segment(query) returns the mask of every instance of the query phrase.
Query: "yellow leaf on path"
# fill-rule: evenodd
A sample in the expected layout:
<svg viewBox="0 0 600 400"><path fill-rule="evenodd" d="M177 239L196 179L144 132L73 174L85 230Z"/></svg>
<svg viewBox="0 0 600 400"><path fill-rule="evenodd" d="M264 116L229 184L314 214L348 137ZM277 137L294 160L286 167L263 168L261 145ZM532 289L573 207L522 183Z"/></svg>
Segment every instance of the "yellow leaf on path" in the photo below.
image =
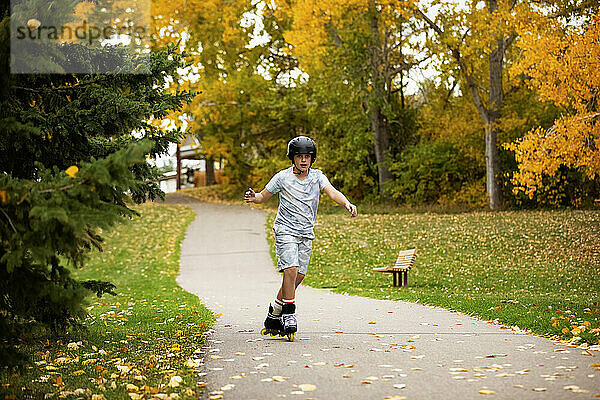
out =
<svg viewBox="0 0 600 400"><path fill-rule="evenodd" d="M273 381L279 382L283 382L288 379L288 377L278 376L274 376L272 377Z"/></svg>
<svg viewBox="0 0 600 400"><path fill-rule="evenodd" d="M533 388L532 390L536 392L544 392L548 389L544 388Z"/></svg>
<svg viewBox="0 0 600 400"><path fill-rule="evenodd" d="M301 384L297 386L299 387L299 389L304 392L308 391L312 391L316 390L316 386L311 384Z"/></svg>
<svg viewBox="0 0 600 400"><path fill-rule="evenodd" d="M390 396L384 397L384 400L404 400L408 399L404 396L400 396L394 395L395 396Z"/></svg>
<svg viewBox="0 0 600 400"><path fill-rule="evenodd" d="M494 395L496 392L492 390L487 389L483 389L479 391L479 394L488 395Z"/></svg>

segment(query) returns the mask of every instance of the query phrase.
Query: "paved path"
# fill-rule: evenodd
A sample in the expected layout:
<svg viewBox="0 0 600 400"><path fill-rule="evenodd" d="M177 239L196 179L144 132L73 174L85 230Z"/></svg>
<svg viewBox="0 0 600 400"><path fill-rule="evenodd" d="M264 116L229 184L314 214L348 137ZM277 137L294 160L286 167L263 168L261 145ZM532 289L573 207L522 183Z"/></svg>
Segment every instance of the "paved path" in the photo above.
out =
<svg viewBox="0 0 600 400"><path fill-rule="evenodd" d="M509 329L446 310L398 301L385 301L331 293L327 290L301 286L297 292L299 330L295 343L281 338L262 338L260 334L267 306L280 284L280 276L275 272L265 237L265 213L245 206L221 205L187 201L198 217L189 227L182 249L178 282L183 288L199 296L207 307L221 314L203 350L205 362L200 372L200 380L207 382L206 398L243 399L425 399L591 399L600 397L600 371L594 364L600 364L599 352L567 346L534 336L518 334Z"/></svg>

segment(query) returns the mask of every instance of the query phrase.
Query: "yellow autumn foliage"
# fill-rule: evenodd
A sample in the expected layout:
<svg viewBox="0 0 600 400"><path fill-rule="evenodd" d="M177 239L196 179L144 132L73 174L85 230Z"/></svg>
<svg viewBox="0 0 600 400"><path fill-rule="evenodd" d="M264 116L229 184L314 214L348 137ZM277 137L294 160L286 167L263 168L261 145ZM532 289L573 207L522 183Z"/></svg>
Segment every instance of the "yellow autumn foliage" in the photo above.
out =
<svg viewBox="0 0 600 400"><path fill-rule="evenodd" d="M600 93L600 69L598 63L600 59L600 17L596 16L594 22L588 27L567 30L557 22L555 28L549 35L547 31L542 34L534 24L523 25L519 46L523 51L524 59L513 68L513 76L526 75L529 79L529 85L537 90L541 100L552 102L564 110L564 116L558 119L550 129L546 130L540 127L533 129L523 138L512 143L505 144L505 148L514 151L519 168L513 178L516 192L522 191L531 197L541 187L543 175L554 175L561 166L579 169L585 172L590 179L596 178L600 173L600 111L598 107L598 93Z"/></svg>
<svg viewBox="0 0 600 400"><path fill-rule="evenodd" d="M391 27L402 17L408 18L411 14L414 0L391 0L386 2L365 0L297 0L293 1L281 0L274 0L271 4L275 7L271 10L279 19L291 19L292 23L291 29L284 32L284 38L293 48L292 53L299 59L301 67L308 71L321 65L326 52L326 45L330 39L330 29L334 29L340 23L351 21L352 16L363 14L371 10L376 10L385 25ZM356 24L354 29L363 29L360 25Z"/></svg>

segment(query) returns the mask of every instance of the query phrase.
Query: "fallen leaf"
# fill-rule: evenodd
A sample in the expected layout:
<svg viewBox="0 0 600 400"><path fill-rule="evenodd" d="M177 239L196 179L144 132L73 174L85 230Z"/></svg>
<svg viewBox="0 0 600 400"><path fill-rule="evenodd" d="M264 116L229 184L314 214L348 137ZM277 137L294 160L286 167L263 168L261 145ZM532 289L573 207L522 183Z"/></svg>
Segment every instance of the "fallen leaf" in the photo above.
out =
<svg viewBox="0 0 600 400"><path fill-rule="evenodd" d="M283 382L288 379L288 377L280 376L274 376L272 377L273 381L279 382Z"/></svg>
<svg viewBox="0 0 600 400"><path fill-rule="evenodd" d="M127 374L131 369L132 368L126 365L116 365L117 370L122 373Z"/></svg>
<svg viewBox="0 0 600 400"><path fill-rule="evenodd" d="M536 392L544 392L548 389L544 388L533 388L532 390Z"/></svg>
<svg viewBox="0 0 600 400"><path fill-rule="evenodd" d="M312 391L316 390L316 386L311 384L301 384L297 386L299 387L299 389L304 392L308 391Z"/></svg>
<svg viewBox="0 0 600 400"><path fill-rule="evenodd" d="M179 376L176 375L172 377L171 378L168 384L169 387L178 387L182 381L183 379Z"/></svg>
<svg viewBox="0 0 600 400"><path fill-rule="evenodd" d="M528 373L531 371L528 369L523 369L525 370L517 371L515 372L518 374L523 375Z"/></svg>
<svg viewBox="0 0 600 400"><path fill-rule="evenodd" d="M393 387L397 389L404 389L408 386L405 384L394 384Z"/></svg>
<svg viewBox="0 0 600 400"><path fill-rule="evenodd" d="M479 394L488 395L494 395L496 392L492 390L486 389L481 389L483 390L479 390Z"/></svg>
<svg viewBox="0 0 600 400"><path fill-rule="evenodd" d="M139 387L133 384L128 383L126 386L126 389L131 392L135 392L139 391Z"/></svg>

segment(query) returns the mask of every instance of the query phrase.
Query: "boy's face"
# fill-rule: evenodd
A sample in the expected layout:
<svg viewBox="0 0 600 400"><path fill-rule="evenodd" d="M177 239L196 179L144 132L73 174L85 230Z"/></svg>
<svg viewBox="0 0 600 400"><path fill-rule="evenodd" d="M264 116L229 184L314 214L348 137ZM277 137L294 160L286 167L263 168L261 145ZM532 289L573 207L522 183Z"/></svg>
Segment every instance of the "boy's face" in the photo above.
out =
<svg viewBox="0 0 600 400"><path fill-rule="evenodd" d="M310 167L311 163L311 155L309 154L297 154L295 155L294 156L294 164L300 171L305 172Z"/></svg>

